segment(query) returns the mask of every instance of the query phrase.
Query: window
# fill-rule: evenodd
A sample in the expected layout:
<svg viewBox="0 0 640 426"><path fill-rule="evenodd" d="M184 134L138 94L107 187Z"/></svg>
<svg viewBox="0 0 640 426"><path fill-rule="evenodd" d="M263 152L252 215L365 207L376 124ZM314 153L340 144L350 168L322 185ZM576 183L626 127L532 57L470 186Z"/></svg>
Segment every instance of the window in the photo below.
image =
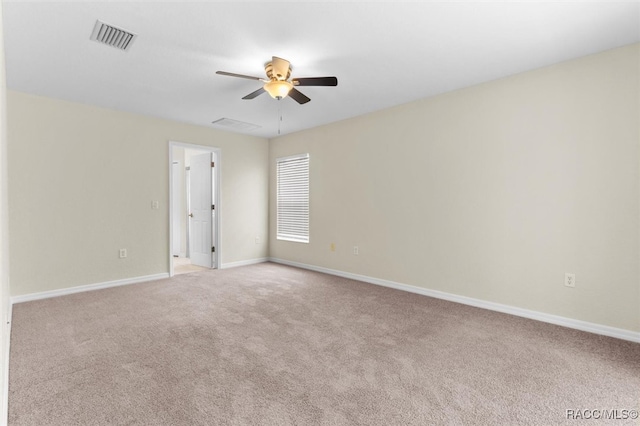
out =
<svg viewBox="0 0 640 426"><path fill-rule="evenodd" d="M291 241L309 243L309 153L276 159L277 167L277 239Z"/></svg>

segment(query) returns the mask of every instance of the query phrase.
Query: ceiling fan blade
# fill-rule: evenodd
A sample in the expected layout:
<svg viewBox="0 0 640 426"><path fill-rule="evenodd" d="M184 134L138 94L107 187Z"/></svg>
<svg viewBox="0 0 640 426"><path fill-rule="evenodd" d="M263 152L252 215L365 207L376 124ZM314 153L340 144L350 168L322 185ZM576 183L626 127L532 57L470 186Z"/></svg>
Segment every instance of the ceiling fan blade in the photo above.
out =
<svg viewBox="0 0 640 426"><path fill-rule="evenodd" d="M290 64L287 60L273 56L272 59L272 64L273 76L280 80L285 80L289 78L290 74Z"/></svg>
<svg viewBox="0 0 640 426"><path fill-rule="evenodd" d="M257 90L243 97L242 99L247 100L253 99L258 96L265 92L264 87L263 89L262 87Z"/></svg>
<svg viewBox="0 0 640 426"><path fill-rule="evenodd" d="M221 75L236 77L254 80L263 81L264 81L262 78L258 77L251 76L234 73L227 72L223 71L216 71L216 74Z"/></svg>
<svg viewBox="0 0 640 426"><path fill-rule="evenodd" d="M290 97L300 104L304 104L310 101L311 99L293 87L288 94L289 98Z"/></svg>
<svg viewBox="0 0 640 426"><path fill-rule="evenodd" d="M292 79L292 84L295 86L337 86L338 82L336 77L313 77L309 78L296 78Z"/></svg>

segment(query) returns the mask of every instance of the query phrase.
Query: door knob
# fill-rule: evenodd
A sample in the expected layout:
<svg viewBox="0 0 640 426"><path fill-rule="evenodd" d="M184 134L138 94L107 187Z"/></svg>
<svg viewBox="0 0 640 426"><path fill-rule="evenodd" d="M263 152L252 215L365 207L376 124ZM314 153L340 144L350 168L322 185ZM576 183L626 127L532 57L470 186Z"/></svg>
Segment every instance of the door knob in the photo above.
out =
<svg viewBox="0 0 640 426"><path fill-rule="evenodd" d="M190 213L189 216L190 217L192 218L193 217L193 213Z"/></svg>

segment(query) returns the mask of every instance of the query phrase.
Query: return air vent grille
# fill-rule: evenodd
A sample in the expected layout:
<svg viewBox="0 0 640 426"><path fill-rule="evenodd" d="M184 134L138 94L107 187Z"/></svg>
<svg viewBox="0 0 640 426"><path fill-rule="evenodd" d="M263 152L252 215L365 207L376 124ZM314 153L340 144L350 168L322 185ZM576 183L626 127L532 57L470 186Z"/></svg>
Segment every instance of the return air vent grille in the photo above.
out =
<svg viewBox="0 0 640 426"><path fill-rule="evenodd" d="M127 31L97 20L92 33L90 39L113 47L126 52L131 46L137 35Z"/></svg>
<svg viewBox="0 0 640 426"><path fill-rule="evenodd" d="M222 118L212 122L216 126L222 128L232 129L242 131L249 131L254 130L261 127L257 125L240 121L227 118Z"/></svg>

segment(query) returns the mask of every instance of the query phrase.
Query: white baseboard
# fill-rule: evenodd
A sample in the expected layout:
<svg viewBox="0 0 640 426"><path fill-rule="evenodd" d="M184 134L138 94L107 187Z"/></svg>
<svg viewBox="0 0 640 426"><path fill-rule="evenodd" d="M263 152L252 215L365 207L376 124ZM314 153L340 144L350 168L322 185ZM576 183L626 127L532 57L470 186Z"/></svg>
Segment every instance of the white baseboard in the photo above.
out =
<svg viewBox="0 0 640 426"><path fill-rule="evenodd" d="M270 257L269 261L282 264L320 272L382 286L463 304L531 319L579 330L620 339L640 343L640 333L628 330L583 321L511 306L429 289L414 286L362 275L280 259Z"/></svg>
<svg viewBox="0 0 640 426"><path fill-rule="evenodd" d="M162 273L158 274L150 275L98 283L48 291L10 297L11 304L19 303L55 297L108 288L157 280L169 278L169 273Z"/></svg>
<svg viewBox="0 0 640 426"><path fill-rule="evenodd" d="M232 262L226 263L221 264L221 269L225 269L237 267L241 266L245 266L254 264L263 263L269 261L269 258L264 257L266 258L258 258L241 261Z"/></svg>

